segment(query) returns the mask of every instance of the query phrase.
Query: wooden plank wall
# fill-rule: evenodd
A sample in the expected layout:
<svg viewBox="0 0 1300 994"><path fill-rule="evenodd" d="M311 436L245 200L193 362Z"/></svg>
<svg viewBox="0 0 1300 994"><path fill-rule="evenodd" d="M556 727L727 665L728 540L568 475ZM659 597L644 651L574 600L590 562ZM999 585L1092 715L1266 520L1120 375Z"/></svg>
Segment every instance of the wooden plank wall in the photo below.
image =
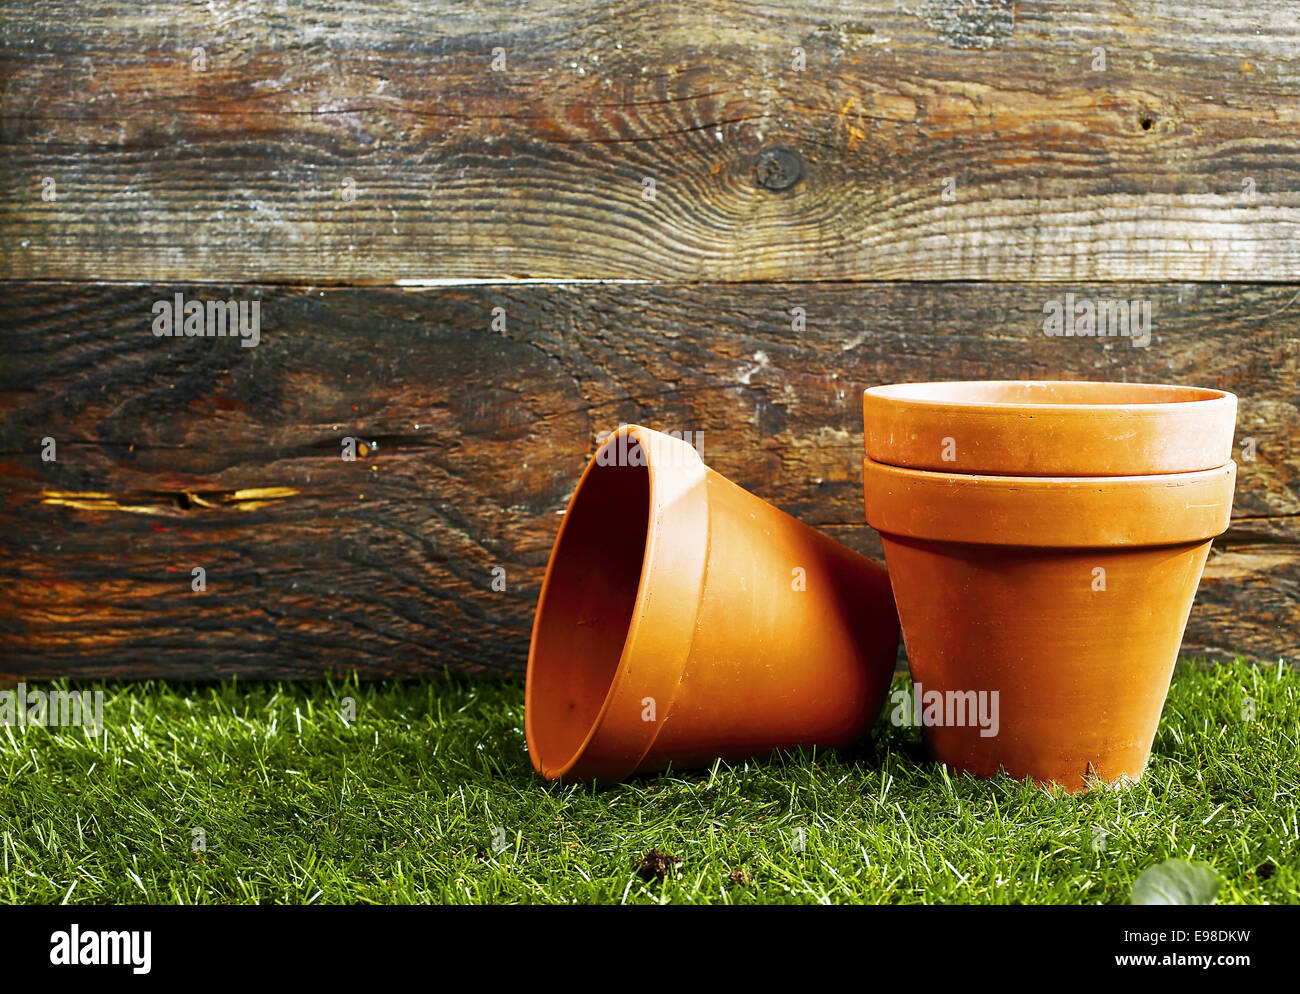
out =
<svg viewBox="0 0 1300 994"><path fill-rule="evenodd" d="M1240 476L1232 530L1215 545L1184 645L1188 652L1294 660L1300 649L1300 27L1293 3L1012 3L995 0L827 3L501 2L489 5L300 1L100 5L0 3L0 676L305 676L354 669L368 675L522 670L541 573L563 508L599 432L625 420L704 433L704 457L719 471L852 546L879 558L878 539L860 522L861 388L909 379L1047 377L1185 382L1237 391ZM1066 296L1149 301L1152 340L1047 337L1043 305ZM258 302L261 340L155 337L155 303L183 299ZM357 461L341 460L343 438L358 440ZM193 567L206 570L207 590L190 590Z"/></svg>

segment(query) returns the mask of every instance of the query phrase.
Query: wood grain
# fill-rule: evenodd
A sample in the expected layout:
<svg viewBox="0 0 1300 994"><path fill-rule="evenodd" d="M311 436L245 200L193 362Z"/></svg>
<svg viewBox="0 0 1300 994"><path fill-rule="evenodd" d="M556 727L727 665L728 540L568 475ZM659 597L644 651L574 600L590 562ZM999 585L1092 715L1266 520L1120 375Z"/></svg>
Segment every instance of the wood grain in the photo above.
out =
<svg viewBox="0 0 1300 994"><path fill-rule="evenodd" d="M563 508L599 432L624 421L704 433L704 459L733 480L856 548L879 556L875 535L862 523L860 389L874 383L936 378L1055 377L1179 382L1228 388L1240 394L1238 451L1253 438L1255 460L1241 461L1233 529L1216 543L1185 641L1186 651L1296 659L1300 643L1300 285L1224 283L1039 284L918 283L676 285L504 284L423 289L37 283L7 286L0 334L0 673L29 676L295 677L353 668L366 675L521 670L540 579ZM1042 333L1043 303L1065 294L1151 300L1155 332L1147 349L1122 340L1049 338ZM191 299L257 298L261 305L261 344L245 349L235 339L157 338L150 331L153 303L179 293ZM354 463L339 458L345 436L364 442ZM191 591L192 567L207 569L207 591ZM492 590L493 567L505 568L507 590ZM56 440L56 461L40 458L46 437Z"/></svg>
<svg viewBox="0 0 1300 994"><path fill-rule="evenodd" d="M1288 281L1300 277L1300 21L1288 0L1152 3L967 0L831 3L504 0L488 5L356 0L97 5L0 3L0 278L187 280L378 284L449 277L613 278L694 281L911 279Z"/></svg>

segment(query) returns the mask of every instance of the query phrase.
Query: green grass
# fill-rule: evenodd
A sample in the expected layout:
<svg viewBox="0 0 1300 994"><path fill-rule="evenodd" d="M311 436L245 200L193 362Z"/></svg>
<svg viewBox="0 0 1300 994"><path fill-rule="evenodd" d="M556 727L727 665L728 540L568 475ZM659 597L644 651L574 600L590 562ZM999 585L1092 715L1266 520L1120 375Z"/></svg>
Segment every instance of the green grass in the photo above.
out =
<svg viewBox="0 0 1300 994"><path fill-rule="evenodd" d="M340 681L290 685L227 683L214 686L106 685L105 736L92 740L82 729L0 728L0 902L701 902L914 902L1123 903L1140 870L1170 855L1206 861L1223 876L1220 903L1300 903L1300 676L1290 669L1233 664L1204 669L1183 662L1178 669L1146 776L1132 789L1067 796L1011 781L955 777L926 760L917 731L879 723L871 740L855 750L802 754L643 779L606 790L548 785L534 775L524 750L522 682L435 679L420 683L364 685ZM664 882L642 882L633 866L653 846L683 860ZM339 717L341 700L355 698L356 720L349 727ZM206 850L193 852L195 828L205 832ZM753 875L752 884L729 880L735 870ZM1243 717L1245 699L1254 701L1255 720Z"/></svg>

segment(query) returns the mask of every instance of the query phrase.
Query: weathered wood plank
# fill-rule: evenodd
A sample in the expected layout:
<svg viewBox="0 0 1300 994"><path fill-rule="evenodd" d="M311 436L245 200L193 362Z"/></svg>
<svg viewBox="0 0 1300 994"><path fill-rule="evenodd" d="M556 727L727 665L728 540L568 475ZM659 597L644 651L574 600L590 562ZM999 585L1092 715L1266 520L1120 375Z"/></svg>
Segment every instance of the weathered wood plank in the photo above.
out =
<svg viewBox="0 0 1300 994"><path fill-rule="evenodd" d="M1233 530L1217 543L1189 630L1187 650L1296 658L1300 643L1300 287L1268 284L1017 284L483 285L418 290L51 283L7 286L0 331L0 674L309 676L331 667L377 675L442 669L520 670L531 614L560 513L599 432L624 420L704 433L703 455L718 471L849 544L879 554L862 519L860 389L872 383L948 377L1073 377L1182 382L1230 388L1240 394L1239 451L1253 438L1255 459L1241 462ZM1065 294L1149 299L1155 328L1146 349L1123 339L1052 338L1042 333L1043 303ZM151 331L154 301L254 297L260 301L261 341L251 349L230 338L156 338ZM353 463L339 458L345 436L367 443ZM190 591L194 566L207 569L207 591ZM46 437L56 440L56 461L40 458ZM491 589L497 566L505 569L506 591Z"/></svg>
<svg viewBox="0 0 1300 994"><path fill-rule="evenodd" d="M351 1L104 5L9 2L0 5L1 277L362 283L443 277L643 278L694 281L852 279L1057 279L1294 280L1300 273L1300 19L1289 0L1150 3L972 0L830 3L503 0L493 5Z"/></svg>

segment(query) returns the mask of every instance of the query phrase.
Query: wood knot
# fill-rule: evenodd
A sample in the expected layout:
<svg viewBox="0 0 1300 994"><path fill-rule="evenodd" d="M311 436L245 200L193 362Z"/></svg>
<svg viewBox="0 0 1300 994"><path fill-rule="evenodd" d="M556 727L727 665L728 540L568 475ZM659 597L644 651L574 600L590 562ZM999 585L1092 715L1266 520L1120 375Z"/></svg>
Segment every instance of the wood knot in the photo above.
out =
<svg viewBox="0 0 1300 994"><path fill-rule="evenodd" d="M755 180L758 186L771 191L778 192L788 189L796 184L803 176L803 161L797 152L784 147L775 147L760 151L755 164Z"/></svg>

